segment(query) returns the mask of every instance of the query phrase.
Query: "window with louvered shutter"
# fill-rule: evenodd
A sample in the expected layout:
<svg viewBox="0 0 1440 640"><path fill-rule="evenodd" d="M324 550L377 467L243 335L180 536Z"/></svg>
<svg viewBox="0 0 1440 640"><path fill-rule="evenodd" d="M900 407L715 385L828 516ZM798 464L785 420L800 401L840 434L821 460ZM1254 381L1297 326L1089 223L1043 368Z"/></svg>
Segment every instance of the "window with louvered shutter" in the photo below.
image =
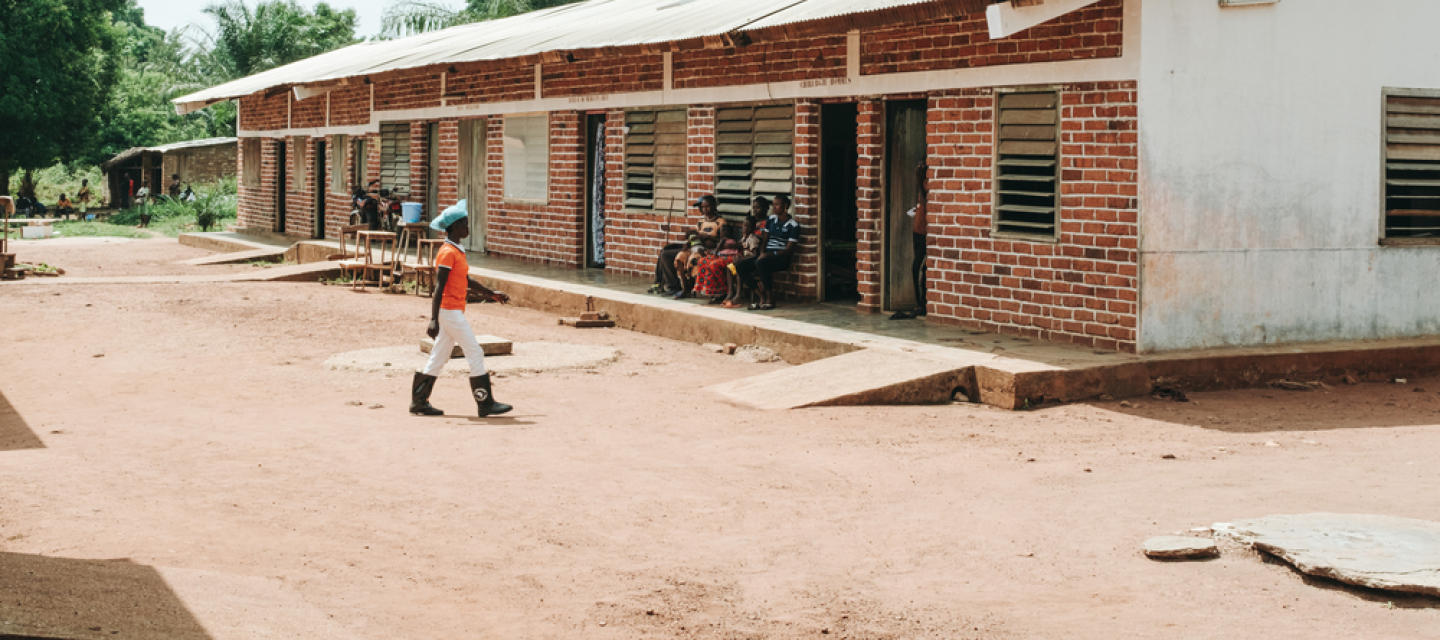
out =
<svg viewBox="0 0 1440 640"><path fill-rule="evenodd" d="M503 126L504 198L539 203L548 202L548 162L549 114L523 116L505 116Z"/></svg>
<svg viewBox="0 0 1440 640"><path fill-rule="evenodd" d="M686 196L687 142L687 109L681 109L631 111L624 114L627 130L625 141L624 208L630 210L683 215L687 208Z"/></svg>
<svg viewBox="0 0 1440 640"><path fill-rule="evenodd" d="M1054 238L1056 234L1059 205L1059 92L1045 91L1041 92L1012 92L999 94L995 175L995 204L994 229L998 232L1033 235Z"/></svg>
<svg viewBox="0 0 1440 640"><path fill-rule="evenodd" d="M1425 92L1392 89L1385 93L1386 120L1385 209L1385 234L1387 238L1440 238L1440 92L1432 91Z"/></svg>
<svg viewBox="0 0 1440 640"><path fill-rule="evenodd" d="M756 196L793 195L793 105L733 107L718 109L716 119L716 142L715 193L721 213L732 218L742 217L750 211L750 201Z"/></svg>
<svg viewBox="0 0 1440 640"><path fill-rule="evenodd" d="M380 128L381 145L380 174L381 188L388 189L393 192L408 193L410 182L410 127L408 123L381 123Z"/></svg>

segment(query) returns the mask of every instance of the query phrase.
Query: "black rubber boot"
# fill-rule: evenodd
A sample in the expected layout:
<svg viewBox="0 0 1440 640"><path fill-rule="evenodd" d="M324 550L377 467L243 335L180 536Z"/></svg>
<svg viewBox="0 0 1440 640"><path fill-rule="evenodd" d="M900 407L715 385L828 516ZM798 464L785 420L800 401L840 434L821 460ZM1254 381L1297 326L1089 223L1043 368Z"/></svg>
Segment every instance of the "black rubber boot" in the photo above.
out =
<svg viewBox="0 0 1440 640"><path fill-rule="evenodd" d="M412 384L412 397L409 409L410 414L429 416L445 415L443 411L431 405L428 401L437 377L415 372Z"/></svg>
<svg viewBox="0 0 1440 640"><path fill-rule="evenodd" d="M493 397L489 373L483 375L470 378L471 389L477 403L479 417L502 414L511 411L513 407L507 404L496 402Z"/></svg>

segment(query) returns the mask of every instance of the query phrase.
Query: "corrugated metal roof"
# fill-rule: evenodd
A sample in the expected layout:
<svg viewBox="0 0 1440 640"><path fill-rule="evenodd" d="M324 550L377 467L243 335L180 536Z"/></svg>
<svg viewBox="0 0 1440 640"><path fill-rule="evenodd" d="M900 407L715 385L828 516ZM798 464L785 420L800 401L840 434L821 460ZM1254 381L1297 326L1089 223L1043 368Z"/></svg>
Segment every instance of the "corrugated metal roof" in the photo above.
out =
<svg viewBox="0 0 1440 640"><path fill-rule="evenodd" d="M102 171L108 171L110 167L129 159L143 152L150 151L165 153L171 151L183 149L205 147L226 144L238 144L238 137L221 137L178 142L158 146L144 147L133 147L122 152L101 164Z"/></svg>
<svg viewBox="0 0 1440 640"><path fill-rule="evenodd" d="M756 31L851 15L861 18L866 14L909 7L916 14L926 7L951 14L979 11L994 0L746 0L589 0L503 19L459 26L396 40L357 44L175 99L177 105L220 101L288 85L324 82L427 66L512 59L559 51L599 50L691 40L741 31Z"/></svg>

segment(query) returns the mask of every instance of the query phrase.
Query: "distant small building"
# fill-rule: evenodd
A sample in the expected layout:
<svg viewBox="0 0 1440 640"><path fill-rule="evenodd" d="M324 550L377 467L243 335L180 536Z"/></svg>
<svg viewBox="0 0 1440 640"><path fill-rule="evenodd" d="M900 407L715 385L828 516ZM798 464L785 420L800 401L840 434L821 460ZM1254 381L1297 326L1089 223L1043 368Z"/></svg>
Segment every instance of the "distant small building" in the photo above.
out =
<svg viewBox="0 0 1440 640"><path fill-rule="evenodd" d="M235 136L187 141L157 146L132 148L122 152L100 166L105 177L102 186L105 198L112 206L123 207L129 204L132 192L130 181L134 181L133 189L137 190L142 186L149 186L153 193L164 193L169 176L178 174L182 183L204 183L235 175L238 146Z"/></svg>

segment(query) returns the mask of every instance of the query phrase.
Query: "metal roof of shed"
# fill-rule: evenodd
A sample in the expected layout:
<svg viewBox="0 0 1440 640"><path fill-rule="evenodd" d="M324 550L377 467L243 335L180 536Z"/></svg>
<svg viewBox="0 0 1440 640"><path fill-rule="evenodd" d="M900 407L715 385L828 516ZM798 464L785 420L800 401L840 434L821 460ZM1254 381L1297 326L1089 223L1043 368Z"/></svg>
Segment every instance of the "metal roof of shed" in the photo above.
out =
<svg viewBox="0 0 1440 640"><path fill-rule="evenodd" d="M134 147L121 152L100 165L102 171L107 171L112 167L141 153L147 151L164 153L184 149L206 147L227 144L238 144L238 137L219 137L178 142L163 145L144 147Z"/></svg>
<svg viewBox="0 0 1440 640"><path fill-rule="evenodd" d="M899 9L915 18L980 11L995 0L591 0L490 21L469 24L394 40L363 43L333 51L175 99L177 107L187 112L220 101L288 85L313 84L435 65L504 60L557 52L593 51L659 44L777 28L852 15L853 28L863 26L865 15Z"/></svg>

